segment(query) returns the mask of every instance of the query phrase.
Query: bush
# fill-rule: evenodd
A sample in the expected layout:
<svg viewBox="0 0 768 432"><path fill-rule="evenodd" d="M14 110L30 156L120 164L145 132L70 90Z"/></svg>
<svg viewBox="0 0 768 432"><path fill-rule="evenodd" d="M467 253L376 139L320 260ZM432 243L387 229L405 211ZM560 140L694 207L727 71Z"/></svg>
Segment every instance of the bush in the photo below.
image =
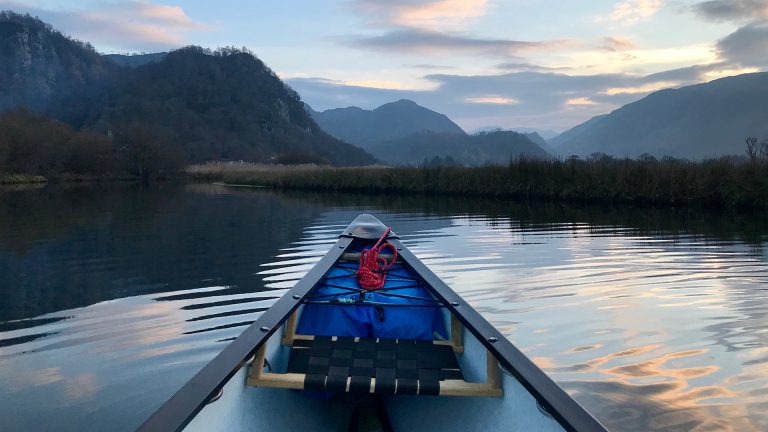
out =
<svg viewBox="0 0 768 432"><path fill-rule="evenodd" d="M137 124L126 127L114 142L106 136L85 130L76 131L66 124L40 116L26 110L13 110L0 115L0 173L60 178L119 177L129 174L145 179L155 175L162 175L178 171L185 165L179 148L162 141L157 133Z"/></svg>
<svg viewBox="0 0 768 432"><path fill-rule="evenodd" d="M157 133L138 123L134 123L116 134L116 142L126 170L132 175L137 176L143 180L148 180L151 176L164 175L178 171L184 166L184 159L180 149L161 139Z"/></svg>

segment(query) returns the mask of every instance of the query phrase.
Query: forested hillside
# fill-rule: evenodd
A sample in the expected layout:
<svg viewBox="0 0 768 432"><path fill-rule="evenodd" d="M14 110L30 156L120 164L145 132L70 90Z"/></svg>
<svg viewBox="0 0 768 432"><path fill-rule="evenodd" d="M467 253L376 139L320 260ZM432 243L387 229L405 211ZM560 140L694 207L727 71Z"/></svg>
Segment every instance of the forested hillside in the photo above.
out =
<svg viewBox="0 0 768 432"><path fill-rule="evenodd" d="M0 112L16 108L26 108L38 114L64 122L76 130L86 130L108 137L118 136L133 125L139 124L159 140L179 149L187 161L196 162L217 159L267 162L284 160L348 165L373 163L373 158L364 151L330 136L321 130L305 111L298 94L283 83L266 65L247 49L224 48L213 51L197 47L189 47L138 61L121 58L114 61L97 53L89 44L72 40L38 19L3 11L0 15Z"/></svg>

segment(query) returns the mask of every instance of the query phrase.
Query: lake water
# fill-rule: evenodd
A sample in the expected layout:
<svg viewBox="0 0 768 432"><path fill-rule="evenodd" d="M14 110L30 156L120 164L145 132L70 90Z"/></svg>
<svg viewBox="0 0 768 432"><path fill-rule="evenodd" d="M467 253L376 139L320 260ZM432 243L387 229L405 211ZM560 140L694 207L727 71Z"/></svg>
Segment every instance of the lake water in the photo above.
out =
<svg viewBox="0 0 768 432"><path fill-rule="evenodd" d="M391 226L415 253L611 430L768 430L768 221L764 215L715 214L697 211L565 206L451 198L398 198L285 193L207 185L164 185L145 188L129 185L77 186L0 190L0 416L3 430L132 430L305 273L358 213L370 212Z"/></svg>

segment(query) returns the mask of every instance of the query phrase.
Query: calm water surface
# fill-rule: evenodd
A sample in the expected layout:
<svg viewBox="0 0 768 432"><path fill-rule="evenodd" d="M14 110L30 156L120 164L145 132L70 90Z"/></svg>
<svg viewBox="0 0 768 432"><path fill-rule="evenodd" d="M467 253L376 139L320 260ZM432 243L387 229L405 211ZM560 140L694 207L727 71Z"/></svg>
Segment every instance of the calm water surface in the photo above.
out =
<svg viewBox="0 0 768 432"><path fill-rule="evenodd" d="M410 248L574 397L612 430L768 430L768 261L766 254L768 226L764 215L704 214L700 212L584 207L468 200L287 194L204 185L162 185L144 189L126 185L0 190L0 413L4 430L133 430L188 379L312 267L346 225L360 212L373 213L396 230Z"/></svg>

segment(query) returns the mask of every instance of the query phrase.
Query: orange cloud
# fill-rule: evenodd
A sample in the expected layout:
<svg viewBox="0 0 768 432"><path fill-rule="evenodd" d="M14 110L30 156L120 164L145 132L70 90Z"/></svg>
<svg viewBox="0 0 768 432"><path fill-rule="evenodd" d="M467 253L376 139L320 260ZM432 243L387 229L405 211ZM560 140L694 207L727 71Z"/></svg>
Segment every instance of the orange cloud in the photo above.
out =
<svg viewBox="0 0 768 432"><path fill-rule="evenodd" d="M413 5L408 7L402 8L396 13L395 18L398 24L407 26L436 28L446 25L459 25L470 19L485 15L488 5L486 0L442 0L421 5Z"/></svg>
<svg viewBox="0 0 768 432"><path fill-rule="evenodd" d="M486 15L488 8L488 0L438 0L411 2L380 0L359 0L358 7L378 20L383 20L390 24L407 27L435 29L446 27L462 26L473 19Z"/></svg>
<svg viewBox="0 0 768 432"><path fill-rule="evenodd" d="M97 5L88 10L76 9L47 9L11 2L16 10L39 17L66 33L83 40L92 40L111 48L125 50L160 50L178 47L186 44L186 33L194 31L203 31L210 28L205 24L194 20L179 6L167 6L140 0ZM0 6L9 2L0 0Z"/></svg>
<svg viewBox="0 0 768 432"><path fill-rule="evenodd" d="M611 96L623 94L638 94L647 93L667 88L678 87L682 83L667 81L661 81L633 87L622 87L610 88L600 93Z"/></svg>
<svg viewBox="0 0 768 432"><path fill-rule="evenodd" d="M598 17L596 21L603 22L615 22L630 25L653 16L662 6L662 0L627 0L615 6L611 13L607 15Z"/></svg>
<svg viewBox="0 0 768 432"><path fill-rule="evenodd" d="M473 97L465 99L468 102L478 104L488 104L507 105L511 105L518 104L521 102L516 99L497 96L490 96L486 97Z"/></svg>
<svg viewBox="0 0 768 432"><path fill-rule="evenodd" d="M636 44L629 39L625 38L613 37L604 37L602 45L601 44L600 49L604 51L615 52L631 50L637 48Z"/></svg>
<svg viewBox="0 0 768 432"><path fill-rule="evenodd" d="M581 97L577 98L572 98L567 100L565 104L570 107L575 106L585 106L596 105L596 102L587 97Z"/></svg>
<svg viewBox="0 0 768 432"><path fill-rule="evenodd" d="M138 16L161 23L179 28L186 28L192 30L200 30L208 28L204 24L193 21L184 11L181 6L158 5L142 1L133 2L133 6Z"/></svg>

